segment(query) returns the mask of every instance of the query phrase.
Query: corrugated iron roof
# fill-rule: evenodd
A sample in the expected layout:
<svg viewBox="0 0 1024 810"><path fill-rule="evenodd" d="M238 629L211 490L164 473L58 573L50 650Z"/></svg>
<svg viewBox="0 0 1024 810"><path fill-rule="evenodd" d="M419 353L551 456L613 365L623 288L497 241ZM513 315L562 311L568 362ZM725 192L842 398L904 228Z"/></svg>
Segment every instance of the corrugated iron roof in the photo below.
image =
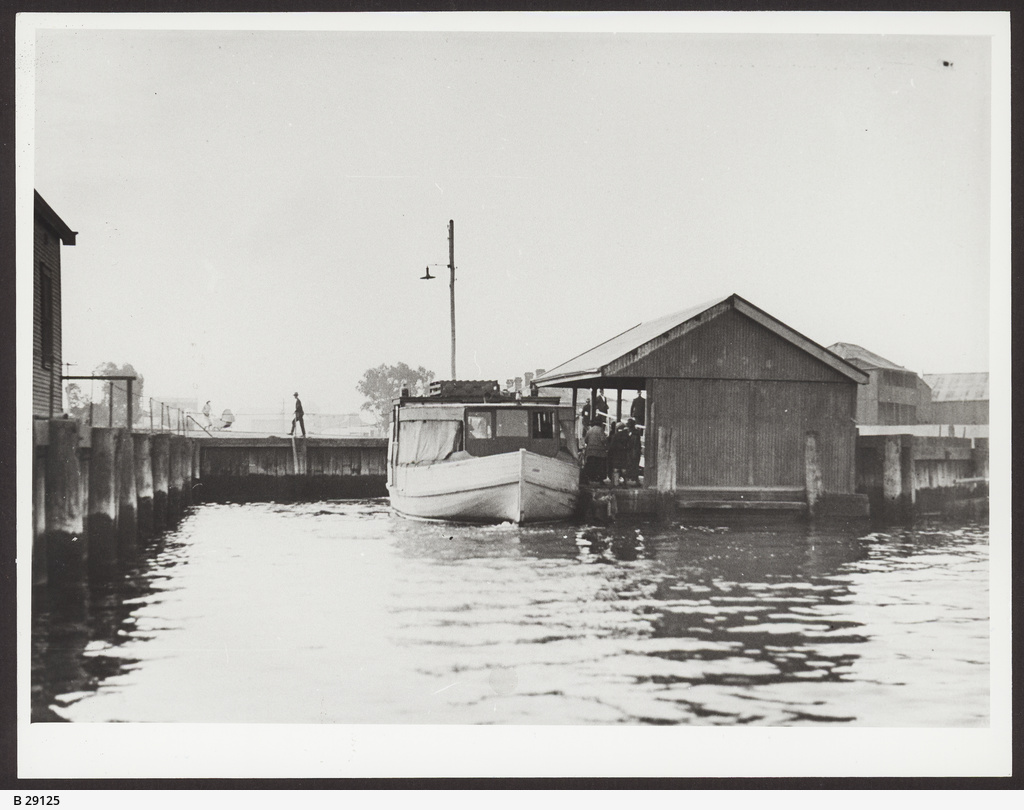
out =
<svg viewBox="0 0 1024 810"><path fill-rule="evenodd" d="M736 309L800 348L812 354L841 373L860 383L866 382L867 375L855 366L772 317L736 294L730 294L635 326L537 377L535 381L538 385L553 384L602 375L608 366L628 354L718 307L728 307Z"/></svg>
<svg viewBox="0 0 1024 810"><path fill-rule="evenodd" d="M989 372L983 372L971 373L927 374L922 377L932 390L931 397L932 402L953 401L989 401Z"/></svg>
<svg viewBox="0 0 1024 810"><path fill-rule="evenodd" d="M724 296L678 312L644 323L640 323L597 346L546 372L534 381L539 383L547 379L588 373L599 374L602 368L622 356L708 309L727 300L731 296Z"/></svg>
<svg viewBox="0 0 1024 810"><path fill-rule="evenodd" d="M906 369L858 345L839 342L829 346L828 350L853 363L859 367L872 369L877 368L899 370L906 370Z"/></svg>

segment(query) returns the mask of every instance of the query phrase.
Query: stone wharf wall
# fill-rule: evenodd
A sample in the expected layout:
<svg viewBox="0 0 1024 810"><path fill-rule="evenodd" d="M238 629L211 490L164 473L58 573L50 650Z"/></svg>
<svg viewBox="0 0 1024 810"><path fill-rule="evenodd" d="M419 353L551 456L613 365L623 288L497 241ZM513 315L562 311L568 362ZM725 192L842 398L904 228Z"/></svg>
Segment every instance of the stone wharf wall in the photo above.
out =
<svg viewBox="0 0 1024 810"><path fill-rule="evenodd" d="M34 421L32 583L75 584L87 576L102 576L116 570L120 563L132 557L139 541L176 525L190 505L203 501L320 499L330 497L376 497L386 494L386 439L288 441L283 439L225 441L166 433L134 432L125 428L91 427L70 419L38 419ZM274 459L273 465L260 462L261 452Z"/></svg>

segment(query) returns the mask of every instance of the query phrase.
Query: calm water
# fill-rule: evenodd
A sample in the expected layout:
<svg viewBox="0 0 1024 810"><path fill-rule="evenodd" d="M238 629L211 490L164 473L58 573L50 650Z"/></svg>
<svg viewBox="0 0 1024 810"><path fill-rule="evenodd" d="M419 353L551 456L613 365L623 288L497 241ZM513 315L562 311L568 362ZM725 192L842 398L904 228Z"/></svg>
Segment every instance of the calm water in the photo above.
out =
<svg viewBox="0 0 1024 810"><path fill-rule="evenodd" d="M140 553L138 563L112 586L55 595L33 620L33 699L35 718L76 721L547 724L702 724L914 726L988 726L989 712L988 531L984 526L927 526L885 533L646 522L603 527L567 525L538 528L453 526L408 521L391 515L385 501L338 501L315 504L203 505Z"/></svg>

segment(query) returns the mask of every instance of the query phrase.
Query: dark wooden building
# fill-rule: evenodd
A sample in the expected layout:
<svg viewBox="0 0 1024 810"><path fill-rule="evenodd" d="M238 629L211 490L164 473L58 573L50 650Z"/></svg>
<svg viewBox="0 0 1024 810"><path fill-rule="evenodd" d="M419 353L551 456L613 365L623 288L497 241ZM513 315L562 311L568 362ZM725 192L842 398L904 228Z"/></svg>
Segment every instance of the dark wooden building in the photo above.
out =
<svg viewBox="0 0 1024 810"><path fill-rule="evenodd" d="M34 236L33 279L34 299L33 322L33 416L48 417L60 414L62 407L61 367L62 361L61 296L61 244L74 245L77 234L68 227L39 194L34 192Z"/></svg>
<svg viewBox="0 0 1024 810"><path fill-rule="evenodd" d="M540 387L556 386L605 391L610 403L621 398L619 391L644 391L648 397L647 412L644 487L680 491L769 493L786 490L792 497L805 489L807 433L814 435L824 493L850 494L855 492L856 427L854 421L858 385L867 383L867 374L735 294L634 327L537 378Z"/></svg>

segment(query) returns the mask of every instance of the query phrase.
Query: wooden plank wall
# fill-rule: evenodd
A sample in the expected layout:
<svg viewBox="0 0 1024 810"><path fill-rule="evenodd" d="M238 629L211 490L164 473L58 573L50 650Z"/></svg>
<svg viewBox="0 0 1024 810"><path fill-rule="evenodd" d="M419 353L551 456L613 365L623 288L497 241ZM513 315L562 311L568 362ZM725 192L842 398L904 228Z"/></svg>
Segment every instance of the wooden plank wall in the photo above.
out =
<svg viewBox="0 0 1024 810"><path fill-rule="evenodd" d="M33 415L51 416L51 368L42 366L42 301L41 278L44 265L52 278L53 311L53 355L52 359L53 389L52 414L60 415L62 408L62 345L60 237L36 217L34 225L33 286Z"/></svg>
<svg viewBox="0 0 1024 810"><path fill-rule="evenodd" d="M293 453L290 442L275 443L215 444L203 441L201 456L201 477L239 477L251 475L282 477L295 474ZM348 443L341 445L322 440L306 445L306 475L336 477L386 475L386 445L382 440L374 439L361 446Z"/></svg>

